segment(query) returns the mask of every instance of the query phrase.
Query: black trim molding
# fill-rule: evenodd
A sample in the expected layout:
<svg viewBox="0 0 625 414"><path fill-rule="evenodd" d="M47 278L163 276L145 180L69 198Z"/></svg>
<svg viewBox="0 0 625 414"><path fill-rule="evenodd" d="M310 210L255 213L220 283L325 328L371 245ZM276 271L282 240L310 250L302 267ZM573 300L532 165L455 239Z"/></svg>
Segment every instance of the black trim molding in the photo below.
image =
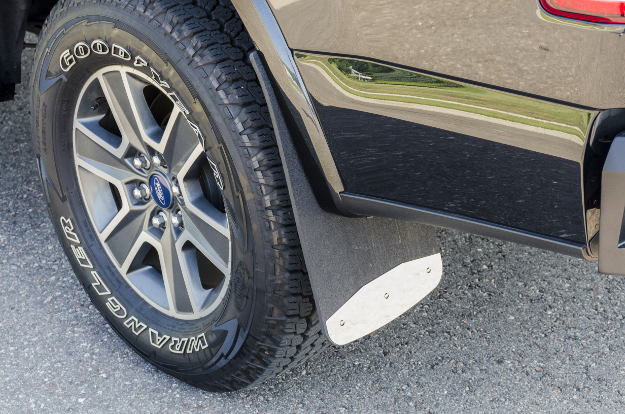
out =
<svg viewBox="0 0 625 414"><path fill-rule="evenodd" d="M454 229L483 236L495 238L510 242L522 244L579 258L590 258L585 254L586 248L584 244L544 236L504 226L494 224L454 214L447 213L367 196L343 192L341 198L344 206L353 213L358 215L384 217L409 221L417 221L421 223L439 227Z"/></svg>

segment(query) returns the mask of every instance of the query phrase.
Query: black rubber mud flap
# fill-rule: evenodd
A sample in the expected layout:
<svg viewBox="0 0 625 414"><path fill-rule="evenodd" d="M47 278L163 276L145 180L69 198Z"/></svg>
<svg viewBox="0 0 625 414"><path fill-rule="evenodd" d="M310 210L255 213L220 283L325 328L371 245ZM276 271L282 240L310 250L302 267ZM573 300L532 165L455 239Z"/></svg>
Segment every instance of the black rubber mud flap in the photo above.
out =
<svg viewBox="0 0 625 414"><path fill-rule="evenodd" d="M325 334L334 344L341 345L357 339L379 328L407 311L436 287L442 275L442 264L434 227L415 223L375 217L367 218L350 218L327 213L319 207L303 170L259 54L255 51L250 57L258 75L269 106L291 196L292 203L315 300Z"/></svg>
<svg viewBox="0 0 625 414"><path fill-rule="evenodd" d="M617 136L611 144L602 173L600 230L599 235L599 259L598 268L601 273L617 275L625 275L625 136Z"/></svg>

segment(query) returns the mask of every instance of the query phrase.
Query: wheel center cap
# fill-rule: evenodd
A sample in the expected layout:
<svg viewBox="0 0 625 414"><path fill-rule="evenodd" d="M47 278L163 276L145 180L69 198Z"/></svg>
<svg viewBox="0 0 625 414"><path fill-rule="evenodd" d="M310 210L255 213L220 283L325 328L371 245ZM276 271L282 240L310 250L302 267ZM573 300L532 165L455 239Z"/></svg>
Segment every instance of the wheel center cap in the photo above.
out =
<svg viewBox="0 0 625 414"><path fill-rule="evenodd" d="M151 194L153 199L159 207L164 208L169 208L171 204L172 200L172 194L170 186L167 179L159 174L155 174L151 176L149 181Z"/></svg>

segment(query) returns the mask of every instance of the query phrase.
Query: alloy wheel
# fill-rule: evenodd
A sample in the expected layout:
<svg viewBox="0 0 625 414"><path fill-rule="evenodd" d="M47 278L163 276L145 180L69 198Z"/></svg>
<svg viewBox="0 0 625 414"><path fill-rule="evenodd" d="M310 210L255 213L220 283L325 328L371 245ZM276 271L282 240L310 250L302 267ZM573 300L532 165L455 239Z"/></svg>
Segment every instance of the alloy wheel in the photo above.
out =
<svg viewBox="0 0 625 414"><path fill-rule="evenodd" d="M225 295L230 278L231 258L231 242L230 229L221 194L222 182L211 160L207 158L202 144L189 124L171 92L167 93L155 80L134 69L122 66L109 66L98 71L86 82L79 96L74 119L74 160L82 197L93 226L112 263L139 295L165 314L182 319L198 319L216 309Z"/></svg>

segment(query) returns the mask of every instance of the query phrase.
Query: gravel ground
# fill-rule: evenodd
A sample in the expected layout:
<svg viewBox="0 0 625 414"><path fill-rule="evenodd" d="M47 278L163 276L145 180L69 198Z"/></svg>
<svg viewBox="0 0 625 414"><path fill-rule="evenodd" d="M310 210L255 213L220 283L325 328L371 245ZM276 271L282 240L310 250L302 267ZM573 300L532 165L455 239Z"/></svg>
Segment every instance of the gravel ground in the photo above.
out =
<svg viewBox="0 0 625 414"><path fill-rule="evenodd" d="M445 275L439 287L421 303L388 326L348 346L331 348L303 366L250 390L222 395L203 392L161 373L138 357L109 329L78 284L56 238L46 212L31 152L27 95L23 84L15 101L0 104L0 129L4 156L0 158L1 181L0 194L0 348L0 412L227 412L231 413L346 412L625 412L625 399L622 394L625 353L623 337L625 297L623 278L597 274L596 264L514 244L441 229ZM23 60L24 73L28 73L33 51L26 51Z"/></svg>

